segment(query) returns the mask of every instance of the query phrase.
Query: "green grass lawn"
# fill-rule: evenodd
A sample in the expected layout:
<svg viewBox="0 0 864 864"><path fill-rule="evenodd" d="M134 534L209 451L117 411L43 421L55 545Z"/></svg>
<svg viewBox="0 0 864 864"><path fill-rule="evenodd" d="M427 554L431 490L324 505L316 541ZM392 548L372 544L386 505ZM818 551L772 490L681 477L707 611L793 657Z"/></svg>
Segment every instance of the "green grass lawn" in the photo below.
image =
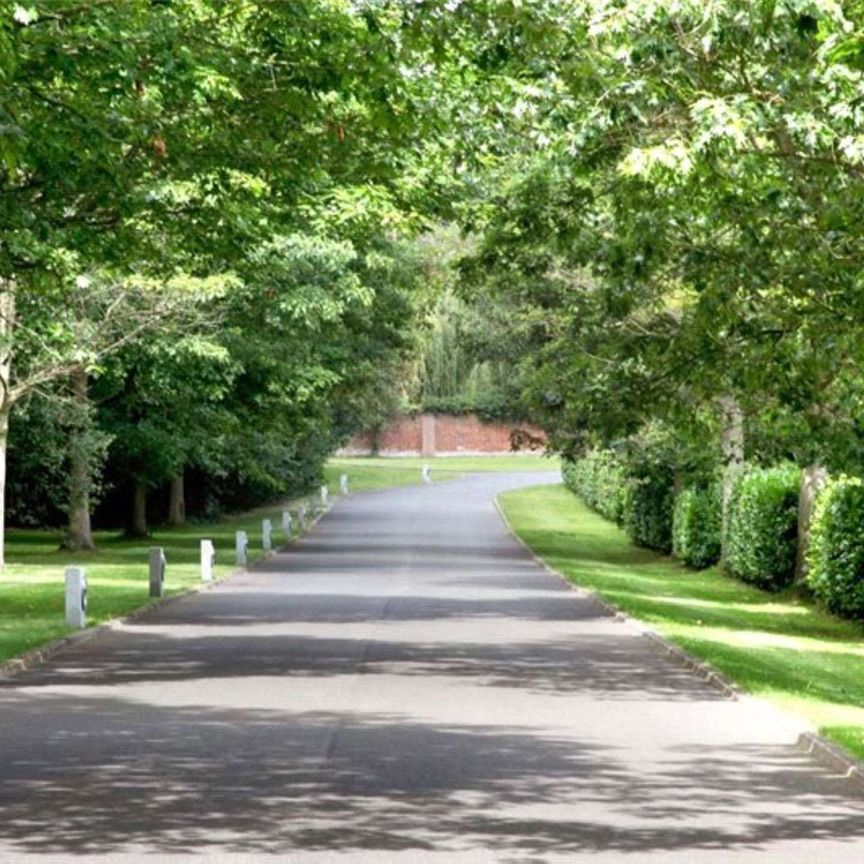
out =
<svg viewBox="0 0 864 864"><path fill-rule="evenodd" d="M261 557L261 520L270 517L274 526L273 542L276 547L284 540L281 530L281 505L260 509L215 523L191 524L179 528L161 529L145 540L129 540L115 534L100 532L96 534L97 550L93 552L71 552L58 549L59 533L39 530L10 530L7 535L7 565L0 575L0 662L68 633L64 623L64 571L66 566L79 565L86 568L88 583L88 625L95 625L130 612L149 603L148 550L150 546L164 546L167 562L165 594L172 594L200 585L199 542L203 537L213 540L216 550L215 578L227 575L234 567L235 530L246 530L249 536L249 561Z"/></svg>
<svg viewBox="0 0 864 864"><path fill-rule="evenodd" d="M337 489L339 474L348 473L351 491L371 490L398 486L420 484L421 480L421 469L424 464L429 464L432 481L451 479L466 473L514 471L521 472L556 470L560 464L559 458L530 454L510 454L497 456L385 457L337 457L329 460L325 472L328 482Z"/></svg>
<svg viewBox="0 0 864 864"><path fill-rule="evenodd" d="M544 561L580 586L591 588L617 607L648 624L692 654L708 662L747 691L765 697L805 717L819 732L863 758L864 750L864 627L826 614L792 590L779 594L766 593L726 575L717 567L699 572L689 570L670 558L631 545L623 531L591 511L563 486L546 486L503 493L500 502L514 530Z"/></svg>

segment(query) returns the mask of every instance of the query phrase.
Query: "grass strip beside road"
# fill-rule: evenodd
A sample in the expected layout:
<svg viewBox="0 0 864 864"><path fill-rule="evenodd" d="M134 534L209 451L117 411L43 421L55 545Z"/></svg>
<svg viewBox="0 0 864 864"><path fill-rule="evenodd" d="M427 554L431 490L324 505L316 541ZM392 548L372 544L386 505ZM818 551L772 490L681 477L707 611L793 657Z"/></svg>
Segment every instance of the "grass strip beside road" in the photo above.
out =
<svg viewBox="0 0 864 864"><path fill-rule="evenodd" d="M215 578L223 577L235 569L235 531L246 530L249 536L249 562L262 557L262 520L269 517L273 524L273 543L276 548L284 541L281 526L281 506L273 505L211 523L191 523L181 527L158 529L148 538L131 540L114 533L96 532L97 549L92 552L74 552L59 549L59 532L43 530L10 530L7 534L7 566L0 574L0 663L71 632L65 625L65 567L73 565L85 567L88 581L88 627L122 616L150 603L148 549L152 546L163 546L167 560L165 594L169 596L200 585L200 539L212 539L216 550Z"/></svg>
<svg viewBox="0 0 864 864"><path fill-rule="evenodd" d="M589 509L562 485L520 489L502 494L499 500L513 529L544 561L577 585L590 588L616 607L648 624L694 656L706 661L748 692L768 698L784 708L803 716L823 735L864 759L864 626L825 613L792 589L775 595L744 584L715 567L699 572L687 569L673 559L633 546L623 531Z"/></svg>
<svg viewBox="0 0 864 864"><path fill-rule="evenodd" d="M491 456L388 457L335 457L329 460L325 470L326 479L332 488L338 488L339 475L343 473L349 474L351 491L366 491L421 483L421 469L424 464L430 465L430 475L433 481L452 479L468 473L503 472L524 472L556 470L560 465L559 458L533 454L508 454Z"/></svg>

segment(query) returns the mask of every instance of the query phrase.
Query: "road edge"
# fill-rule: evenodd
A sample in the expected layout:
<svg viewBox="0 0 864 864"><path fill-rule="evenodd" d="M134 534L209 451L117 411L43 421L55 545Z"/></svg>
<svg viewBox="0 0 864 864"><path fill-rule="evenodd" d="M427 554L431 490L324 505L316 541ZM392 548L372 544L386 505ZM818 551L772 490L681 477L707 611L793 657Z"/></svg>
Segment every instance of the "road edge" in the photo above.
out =
<svg viewBox="0 0 864 864"><path fill-rule="evenodd" d="M341 501L342 497L333 500L331 504L317 512L301 533L294 536L274 550L268 551L246 567L237 567L221 577L177 590L175 593L142 604L125 615L110 619L100 624L48 641L17 656L0 663L0 686L12 681L20 674L41 667L62 652L124 626L146 619L162 609L187 597L208 591L254 569L260 564L279 552L286 550L313 530L323 518Z"/></svg>
<svg viewBox="0 0 864 864"><path fill-rule="evenodd" d="M737 700L743 696L756 699L760 697L748 694L704 661L697 659L646 624L624 612L598 595L595 591L579 585L551 566L514 530L499 499L499 495L495 495L493 501L496 511L509 534L545 572L556 577L577 594L589 598L616 621L630 624L654 647L665 653L668 658L692 672L699 678L714 687L730 700ZM822 766L840 773L844 778L853 780L864 790L864 764L839 746L813 731L806 731L799 734L795 747L809 755ZM793 716L806 725L806 720L797 716Z"/></svg>

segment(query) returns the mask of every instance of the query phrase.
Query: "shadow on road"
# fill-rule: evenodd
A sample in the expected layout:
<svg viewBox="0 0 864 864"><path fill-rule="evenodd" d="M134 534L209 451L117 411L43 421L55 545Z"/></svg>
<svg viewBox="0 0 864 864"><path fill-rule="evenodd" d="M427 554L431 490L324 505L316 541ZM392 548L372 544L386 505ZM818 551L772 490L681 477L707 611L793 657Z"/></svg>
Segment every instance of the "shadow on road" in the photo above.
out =
<svg viewBox="0 0 864 864"><path fill-rule="evenodd" d="M528 728L430 725L396 716L317 713L287 715L281 712L189 708L165 710L119 699L30 698L23 694L5 702L20 723L29 712L58 713L55 737L45 742L40 757L8 758L0 798L0 838L23 851L94 855L136 844L164 853L204 852L283 853L301 850L394 850L481 846L504 853L588 852L599 849L626 852L759 847L768 841L826 838L858 843L864 835L860 814L831 810L831 802L845 803L842 790L827 779L814 779L810 761L783 748L754 748L720 760L708 750L684 753L685 759L649 776L628 771L601 748L539 735ZM805 776L809 792L798 794L793 814L772 804ZM612 807L627 814L629 825L615 827L598 814ZM687 818L710 809L717 823L696 828Z"/></svg>

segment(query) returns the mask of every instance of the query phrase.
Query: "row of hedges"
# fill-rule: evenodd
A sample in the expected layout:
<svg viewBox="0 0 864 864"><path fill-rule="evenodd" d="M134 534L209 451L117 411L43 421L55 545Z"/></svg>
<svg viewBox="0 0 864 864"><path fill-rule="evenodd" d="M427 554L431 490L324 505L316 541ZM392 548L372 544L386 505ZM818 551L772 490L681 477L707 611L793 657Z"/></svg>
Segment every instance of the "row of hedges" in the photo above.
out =
<svg viewBox="0 0 864 864"><path fill-rule="evenodd" d="M593 509L622 525L636 544L665 553L671 553L689 566L703 568L716 563L721 555L722 500L720 483L692 487L674 495L674 480L671 469L656 465L636 476L628 472L624 464L611 451L599 451L565 466L565 483ZM741 579L768 589L779 589L790 583L794 577L797 542L797 509L800 469L789 465L764 469L754 468L742 473L735 484L730 500L724 562L729 572Z"/></svg>
<svg viewBox="0 0 864 864"><path fill-rule="evenodd" d="M731 491L725 539L721 537L722 494L719 482L688 488L674 495L671 472L655 466L637 477L613 451L599 451L564 466L565 484L596 511L623 526L636 544L672 554L691 567L704 568L720 560L722 546L726 570L738 578L768 590L780 590L794 581L798 538L798 503L802 471L794 465L747 469L740 474ZM806 585L833 613L864 620L864 479L846 476L831 479L816 499L806 560Z"/></svg>
<svg viewBox="0 0 864 864"><path fill-rule="evenodd" d="M638 545L668 554L672 551L672 521L674 505L674 493L673 478L671 472L658 471L629 479L626 489L623 513L623 524L631 540Z"/></svg>
<svg viewBox="0 0 864 864"><path fill-rule="evenodd" d="M724 562L731 573L743 580L770 590L776 590L790 584L794 578L797 543L797 513L801 470L791 464L767 469L751 469L738 478L731 495L724 549Z"/></svg>
<svg viewBox="0 0 864 864"><path fill-rule="evenodd" d="M574 462L565 463L563 473L565 485L594 510L625 528L632 540L639 545L669 553L672 545L672 510L674 501L671 471L662 469L635 475L628 473L619 457L612 451L595 451Z"/></svg>
<svg viewBox="0 0 864 864"><path fill-rule="evenodd" d="M622 524L627 496L627 479L623 468L613 451L594 451L578 461L564 463L563 476L565 484L589 506L611 521Z"/></svg>
<svg viewBox="0 0 864 864"><path fill-rule="evenodd" d="M673 517L672 554L686 564L697 569L702 569L719 561L721 550L722 495L720 483L716 483L706 486L688 488L676 496Z"/></svg>
<svg viewBox="0 0 864 864"><path fill-rule="evenodd" d="M840 477L830 480L817 499L810 530L810 541L807 553L806 582L816 596L834 612L849 617L864 619L864 482L860 477Z"/></svg>
<svg viewBox="0 0 864 864"><path fill-rule="evenodd" d="M791 584L794 579L798 534L798 511L801 471L792 465L746 472L736 485L731 499L725 560L728 569L742 578L769 589L777 589ZM841 476L829 481L817 498L810 525L810 538L806 556L805 581L814 596L835 613L851 618L864 619L864 479Z"/></svg>

